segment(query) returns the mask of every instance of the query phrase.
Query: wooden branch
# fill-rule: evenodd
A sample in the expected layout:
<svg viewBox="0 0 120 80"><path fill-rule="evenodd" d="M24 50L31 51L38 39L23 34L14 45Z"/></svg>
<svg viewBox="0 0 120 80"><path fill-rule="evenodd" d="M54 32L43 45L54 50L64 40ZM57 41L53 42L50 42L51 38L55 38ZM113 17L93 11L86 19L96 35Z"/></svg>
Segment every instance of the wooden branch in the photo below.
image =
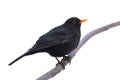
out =
<svg viewBox="0 0 120 80"><path fill-rule="evenodd" d="M70 53L69 53L68 57L69 56L71 60L72 60L72 59L76 54L77 51L86 43L89 39L97 34L105 31L109 29L120 25L120 21L116 22L115 22L102 27L94 30L90 32L81 39L79 44L77 48ZM53 77L57 74L63 70L61 65L59 63L57 66L48 72L43 75L37 79L35 80L47 80ZM62 59L62 61L66 66L69 62L70 61L63 59Z"/></svg>

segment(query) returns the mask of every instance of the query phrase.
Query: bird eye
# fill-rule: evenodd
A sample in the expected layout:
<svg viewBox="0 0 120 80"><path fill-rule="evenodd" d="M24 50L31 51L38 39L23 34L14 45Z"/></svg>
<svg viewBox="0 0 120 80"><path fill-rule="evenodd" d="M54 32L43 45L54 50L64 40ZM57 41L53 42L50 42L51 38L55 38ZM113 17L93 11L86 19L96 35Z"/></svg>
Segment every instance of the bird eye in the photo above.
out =
<svg viewBox="0 0 120 80"><path fill-rule="evenodd" d="M77 24L77 22L76 21L72 21L73 24Z"/></svg>

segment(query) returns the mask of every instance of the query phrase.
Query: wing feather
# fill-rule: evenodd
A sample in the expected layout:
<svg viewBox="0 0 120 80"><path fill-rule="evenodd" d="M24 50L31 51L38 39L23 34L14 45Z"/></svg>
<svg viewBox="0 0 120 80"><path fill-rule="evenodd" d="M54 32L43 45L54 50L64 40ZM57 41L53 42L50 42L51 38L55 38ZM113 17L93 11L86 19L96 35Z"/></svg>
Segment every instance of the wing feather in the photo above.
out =
<svg viewBox="0 0 120 80"><path fill-rule="evenodd" d="M30 49L28 50L31 51L35 51L47 48L53 46L61 44L68 42L68 41L71 36L67 34L66 33L64 30L53 30L55 31L51 31L40 37L36 42L34 46Z"/></svg>

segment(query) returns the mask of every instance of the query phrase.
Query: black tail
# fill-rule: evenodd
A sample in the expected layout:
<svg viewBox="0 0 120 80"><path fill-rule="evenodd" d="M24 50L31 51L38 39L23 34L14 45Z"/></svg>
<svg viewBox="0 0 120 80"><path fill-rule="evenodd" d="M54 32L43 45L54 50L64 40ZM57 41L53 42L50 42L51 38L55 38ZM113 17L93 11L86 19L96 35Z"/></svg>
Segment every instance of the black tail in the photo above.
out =
<svg viewBox="0 0 120 80"><path fill-rule="evenodd" d="M11 66L9 65L11 65L23 57L27 55L25 54L22 55L7 65Z"/></svg>

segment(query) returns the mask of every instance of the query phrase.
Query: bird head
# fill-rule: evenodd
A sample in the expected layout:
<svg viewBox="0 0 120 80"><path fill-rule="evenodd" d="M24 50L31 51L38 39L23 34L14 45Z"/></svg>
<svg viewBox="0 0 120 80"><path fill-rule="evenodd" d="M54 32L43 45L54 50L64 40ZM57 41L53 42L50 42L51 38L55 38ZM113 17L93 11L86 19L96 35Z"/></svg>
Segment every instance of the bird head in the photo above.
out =
<svg viewBox="0 0 120 80"><path fill-rule="evenodd" d="M76 25L80 25L84 22L88 20L86 19L84 19L80 20L80 19L76 17L71 17L73 18L69 18L65 23L66 24Z"/></svg>

